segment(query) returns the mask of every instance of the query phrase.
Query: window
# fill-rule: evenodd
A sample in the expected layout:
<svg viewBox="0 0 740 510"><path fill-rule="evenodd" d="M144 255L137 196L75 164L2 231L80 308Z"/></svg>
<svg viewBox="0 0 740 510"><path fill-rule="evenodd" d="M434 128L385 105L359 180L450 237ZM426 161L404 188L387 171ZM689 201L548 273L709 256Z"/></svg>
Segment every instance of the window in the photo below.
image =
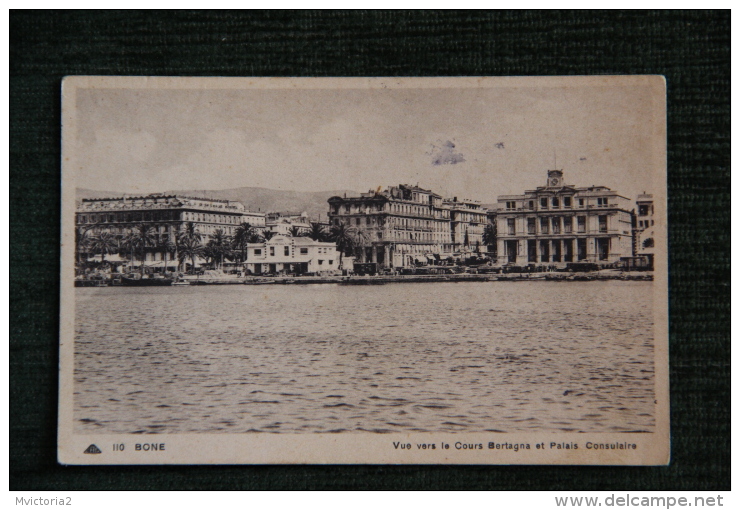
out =
<svg viewBox="0 0 740 510"><path fill-rule="evenodd" d="M579 233L585 233L586 229L586 217L584 216L578 216L577 219L577 228Z"/></svg>
<svg viewBox="0 0 740 510"><path fill-rule="evenodd" d="M535 202L532 200L530 200L528 205L530 210L534 210L535 208Z"/></svg>
<svg viewBox="0 0 740 510"><path fill-rule="evenodd" d="M371 219L372 218L368 217L366 219L366 224L369 225L371 224Z"/></svg>
<svg viewBox="0 0 740 510"><path fill-rule="evenodd" d="M80 218L80 223L87 223L87 217L86 215L82 215Z"/></svg>
<svg viewBox="0 0 740 510"><path fill-rule="evenodd" d="M547 209L548 207L548 205L547 198L541 198L540 201L540 207L543 209Z"/></svg>
<svg viewBox="0 0 740 510"><path fill-rule="evenodd" d="M536 219L534 218L527 218L527 230L528 234L536 234Z"/></svg>
<svg viewBox="0 0 740 510"><path fill-rule="evenodd" d="M553 217L552 220L552 233L555 234L559 234L560 232L560 217Z"/></svg>
<svg viewBox="0 0 740 510"><path fill-rule="evenodd" d="M559 202L559 198L555 197L553 197L552 200L552 207L555 208L559 208L560 204Z"/></svg>
<svg viewBox="0 0 740 510"><path fill-rule="evenodd" d="M571 201L571 197L564 197L563 199L563 203L564 207L569 208L572 206Z"/></svg>
<svg viewBox="0 0 740 510"><path fill-rule="evenodd" d="M270 256L274 256L275 254L275 247L273 246L274 247L270 247Z"/></svg>
<svg viewBox="0 0 740 510"><path fill-rule="evenodd" d="M579 207L584 207L584 200L583 198L579 198L578 200L579 204Z"/></svg>
<svg viewBox="0 0 740 510"><path fill-rule="evenodd" d="M602 198L597 198L597 202L598 206L607 206L608 204L608 198L606 197L600 197Z"/></svg>
<svg viewBox="0 0 740 510"><path fill-rule="evenodd" d="M358 218L356 218L356 225L358 225L359 226L361 222L361 220L358 216Z"/></svg>
<svg viewBox="0 0 740 510"><path fill-rule="evenodd" d="M345 213L348 214L350 213L350 205L346 205L345 208Z"/></svg>
<svg viewBox="0 0 740 510"><path fill-rule="evenodd" d="M548 234L549 232L549 222L548 218L544 217L540 219L540 229L542 234Z"/></svg>
<svg viewBox="0 0 740 510"><path fill-rule="evenodd" d="M563 218L563 222L564 232L567 233L571 233L572 231L572 218L570 217L565 217Z"/></svg>
<svg viewBox="0 0 740 510"><path fill-rule="evenodd" d="M510 235L514 235L515 233L515 219L513 218L507 218L507 224L508 234Z"/></svg>
<svg viewBox="0 0 740 510"><path fill-rule="evenodd" d="M515 210L516 208L516 202L514 201L507 201L506 204L506 209L509 210Z"/></svg>
<svg viewBox="0 0 740 510"><path fill-rule="evenodd" d="M290 254L290 248L289 246L285 246L284 249L284 254L285 256L289 256Z"/></svg>
<svg viewBox="0 0 740 510"><path fill-rule="evenodd" d="M305 248L300 248L300 254L303 255L307 255L308 253L308 248L307 248L303 247Z"/></svg>
<svg viewBox="0 0 740 510"><path fill-rule="evenodd" d="M254 255L257 256L261 256L262 254L262 249L254 249Z"/></svg>
<svg viewBox="0 0 740 510"><path fill-rule="evenodd" d="M323 263L324 261L320 259L319 258L318 263L319 265L323 265Z"/></svg>
<svg viewBox="0 0 740 510"><path fill-rule="evenodd" d="M599 231L602 232L606 232L607 230L607 216L605 215L601 215L598 217L599 225Z"/></svg>
<svg viewBox="0 0 740 510"><path fill-rule="evenodd" d="M332 260L328 260L329 265L333 265L333 263L334 261Z"/></svg>

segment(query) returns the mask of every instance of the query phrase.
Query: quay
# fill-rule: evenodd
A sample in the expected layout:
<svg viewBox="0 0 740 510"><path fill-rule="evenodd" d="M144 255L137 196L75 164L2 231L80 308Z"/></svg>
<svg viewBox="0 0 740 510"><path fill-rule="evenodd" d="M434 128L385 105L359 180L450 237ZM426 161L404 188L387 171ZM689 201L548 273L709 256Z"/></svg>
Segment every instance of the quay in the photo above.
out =
<svg viewBox="0 0 740 510"><path fill-rule="evenodd" d="M174 282L174 286L237 285L261 285L322 284L358 285L381 285L397 283L471 282L487 282L506 281L513 282L536 281L557 281L561 282L580 281L607 281L611 280L632 281L653 281L653 276L652 272L630 273L611 271L598 271L590 273L520 273L498 274L460 274L416 275L332 276L277 276L271 277L249 276L248 277L227 275L209 278L186 276ZM82 287L108 287L109 283L102 281L85 281L75 286ZM119 287L113 283L113 287Z"/></svg>

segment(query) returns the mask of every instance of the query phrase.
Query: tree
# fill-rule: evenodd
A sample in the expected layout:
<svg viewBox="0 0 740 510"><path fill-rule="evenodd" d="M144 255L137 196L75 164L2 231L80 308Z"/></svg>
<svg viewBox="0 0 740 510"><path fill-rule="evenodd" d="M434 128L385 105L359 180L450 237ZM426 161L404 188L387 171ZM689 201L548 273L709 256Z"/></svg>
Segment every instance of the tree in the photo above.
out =
<svg viewBox="0 0 740 510"><path fill-rule="evenodd" d="M137 237L134 231L128 231L123 237L120 241L119 246L119 253L124 254L131 260L132 267L135 260L135 254L138 243Z"/></svg>
<svg viewBox="0 0 740 510"><path fill-rule="evenodd" d="M231 249L230 251L231 240L228 235L226 235L222 229L217 229L211 237L207 246L209 249L209 253L212 253L214 258L219 261L219 268L223 267L224 257L231 258Z"/></svg>
<svg viewBox="0 0 740 510"><path fill-rule="evenodd" d="M340 268L342 265L342 257L351 251L354 246L354 236L351 228L342 223L331 227L329 235L329 241L335 243L340 254Z"/></svg>
<svg viewBox="0 0 740 510"><path fill-rule="evenodd" d="M359 228L354 227L349 229L351 233L352 237L352 243L355 252L362 261L365 261L365 249L369 243L370 239L367 233L363 230Z"/></svg>
<svg viewBox="0 0 740 510"><path fill-rule="evenodd" d="M133 235L134 247L141 249L141 263L140 270L143 275L144 271L144 267L146 248L156 246L157 244L157 238L152 226L147 224L143 223L136 225L133 231L134 237Z"/></svg>
<svg viewBox="0 0 740 510"><path fill-rule="evenodd" d="M163 272L167 272L167 266L168 254L172 254L177 252L177 248L176 244L172 242L168 235L163 240L159 242L159 249L162 250L163 255L164 265Z"/></svg>
<svg viewBox="0 0 740 510"><path fill-rule="evenodd" d="M83 252L86 252L90 245L91 239L89 235L89 230L93 227L78 227L75 231L75 239L76 253L78 268L81 264L81 257Z"/></svg>
<svg viewBox="0 0 740 510"><path fill-rule="evenodd" d="M95 253L99 253L101 256L101 262L105 263L105 255L119 252L118 251L118 238L109 232L103 232L90 240L90 246Z"/></svg>
<svg viewBox="0 0 740 510"><path fill-rule="evenodd" d="M290 227L289 233L291 237L299 237L303 235L303 229L295 225L294 225Z"/></svg>
<svg viewBox="0 0 740 510"><path fill-rule="evenodd" d="M319 242L323 242L327 240L327 234L322 224L317 222L310 222L310 228L306 235L313 240Z"/></svg>
<svg viewBox="0 0 740 510"><path fill-rule="evenodd" d="M489 223L485 227L483 233L482 240L484 245L488 246L490 251L490 247L496 244L496 230L494 225Z"/></svg>
<svg viewBox="0 0 740 510"><path fill-rule="evenodd" d="M195 270L195 258L203 253L203 248L200 244L200 242L192 238L186 236L182 236L179 242L179 249L178 253L179 263L182 264L188 257L191 261L192 269Z"/></svg>
<svg viewBox="0 0 740 510"><path fill-rule="evenodd" d="M277 234L276 233L276 232L268 230L264 230L261 235L263 237L264 241L268 241Z"/></svg>
<svg viewBox="0 0 740 510"><path fill-rule="evenodd" d="M252 240L257 233L255 229L247 222L242 222L237 228L232 240L234 249L239 251L241 255L240 262L244 263L247 259L247 244L254 241Z"/></svg>
<svg viewBox="0 0 740 510"><path fill-rule="evenodd" d="M179 233L178 245L187 251L187 256L183 257L178 254L181 263L188 256L191 260L191 269L195 270L195 257L200 254L202 235L193 222L187 222L184 227L183 231Z"/></svg>

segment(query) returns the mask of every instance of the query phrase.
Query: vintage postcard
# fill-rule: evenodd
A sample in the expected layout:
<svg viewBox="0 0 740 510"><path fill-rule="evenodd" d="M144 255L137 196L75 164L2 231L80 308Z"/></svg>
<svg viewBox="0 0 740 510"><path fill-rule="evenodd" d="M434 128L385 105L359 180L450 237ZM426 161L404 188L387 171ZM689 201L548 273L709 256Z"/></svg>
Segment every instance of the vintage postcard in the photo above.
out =
<svg viewBox="0 0 740 510"><path fill-rule="evenodd" d="M241 78L87 77L66 77L62 87L63 122L60 383L58 458L62 464L259 464L282 463L659 465L669 463L668 318L665 83L661 76L289 79Z"/></svg>

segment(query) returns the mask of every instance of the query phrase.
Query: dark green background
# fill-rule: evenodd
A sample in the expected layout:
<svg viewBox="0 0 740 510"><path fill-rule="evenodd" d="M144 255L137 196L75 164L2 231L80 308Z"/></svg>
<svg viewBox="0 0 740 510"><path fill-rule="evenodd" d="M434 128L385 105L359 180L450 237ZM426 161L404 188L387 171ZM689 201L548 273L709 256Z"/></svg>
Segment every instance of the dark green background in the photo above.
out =
<svg viewBox="0 0 740 510"><path fill-rule="evenodd" d="M529 12L186 12L10 12L10 489L144 489L409 488L560 489L730 489L730 291L729 287L730 197L730 12ZM60 203L60 79L66 75L290 76L572 75L577 74L665 74L668 86L668 173L670 236L671 379L672 461L668 468L603 467L289 466L61 467L55 463L57 386L59 213Z"/></svg>

